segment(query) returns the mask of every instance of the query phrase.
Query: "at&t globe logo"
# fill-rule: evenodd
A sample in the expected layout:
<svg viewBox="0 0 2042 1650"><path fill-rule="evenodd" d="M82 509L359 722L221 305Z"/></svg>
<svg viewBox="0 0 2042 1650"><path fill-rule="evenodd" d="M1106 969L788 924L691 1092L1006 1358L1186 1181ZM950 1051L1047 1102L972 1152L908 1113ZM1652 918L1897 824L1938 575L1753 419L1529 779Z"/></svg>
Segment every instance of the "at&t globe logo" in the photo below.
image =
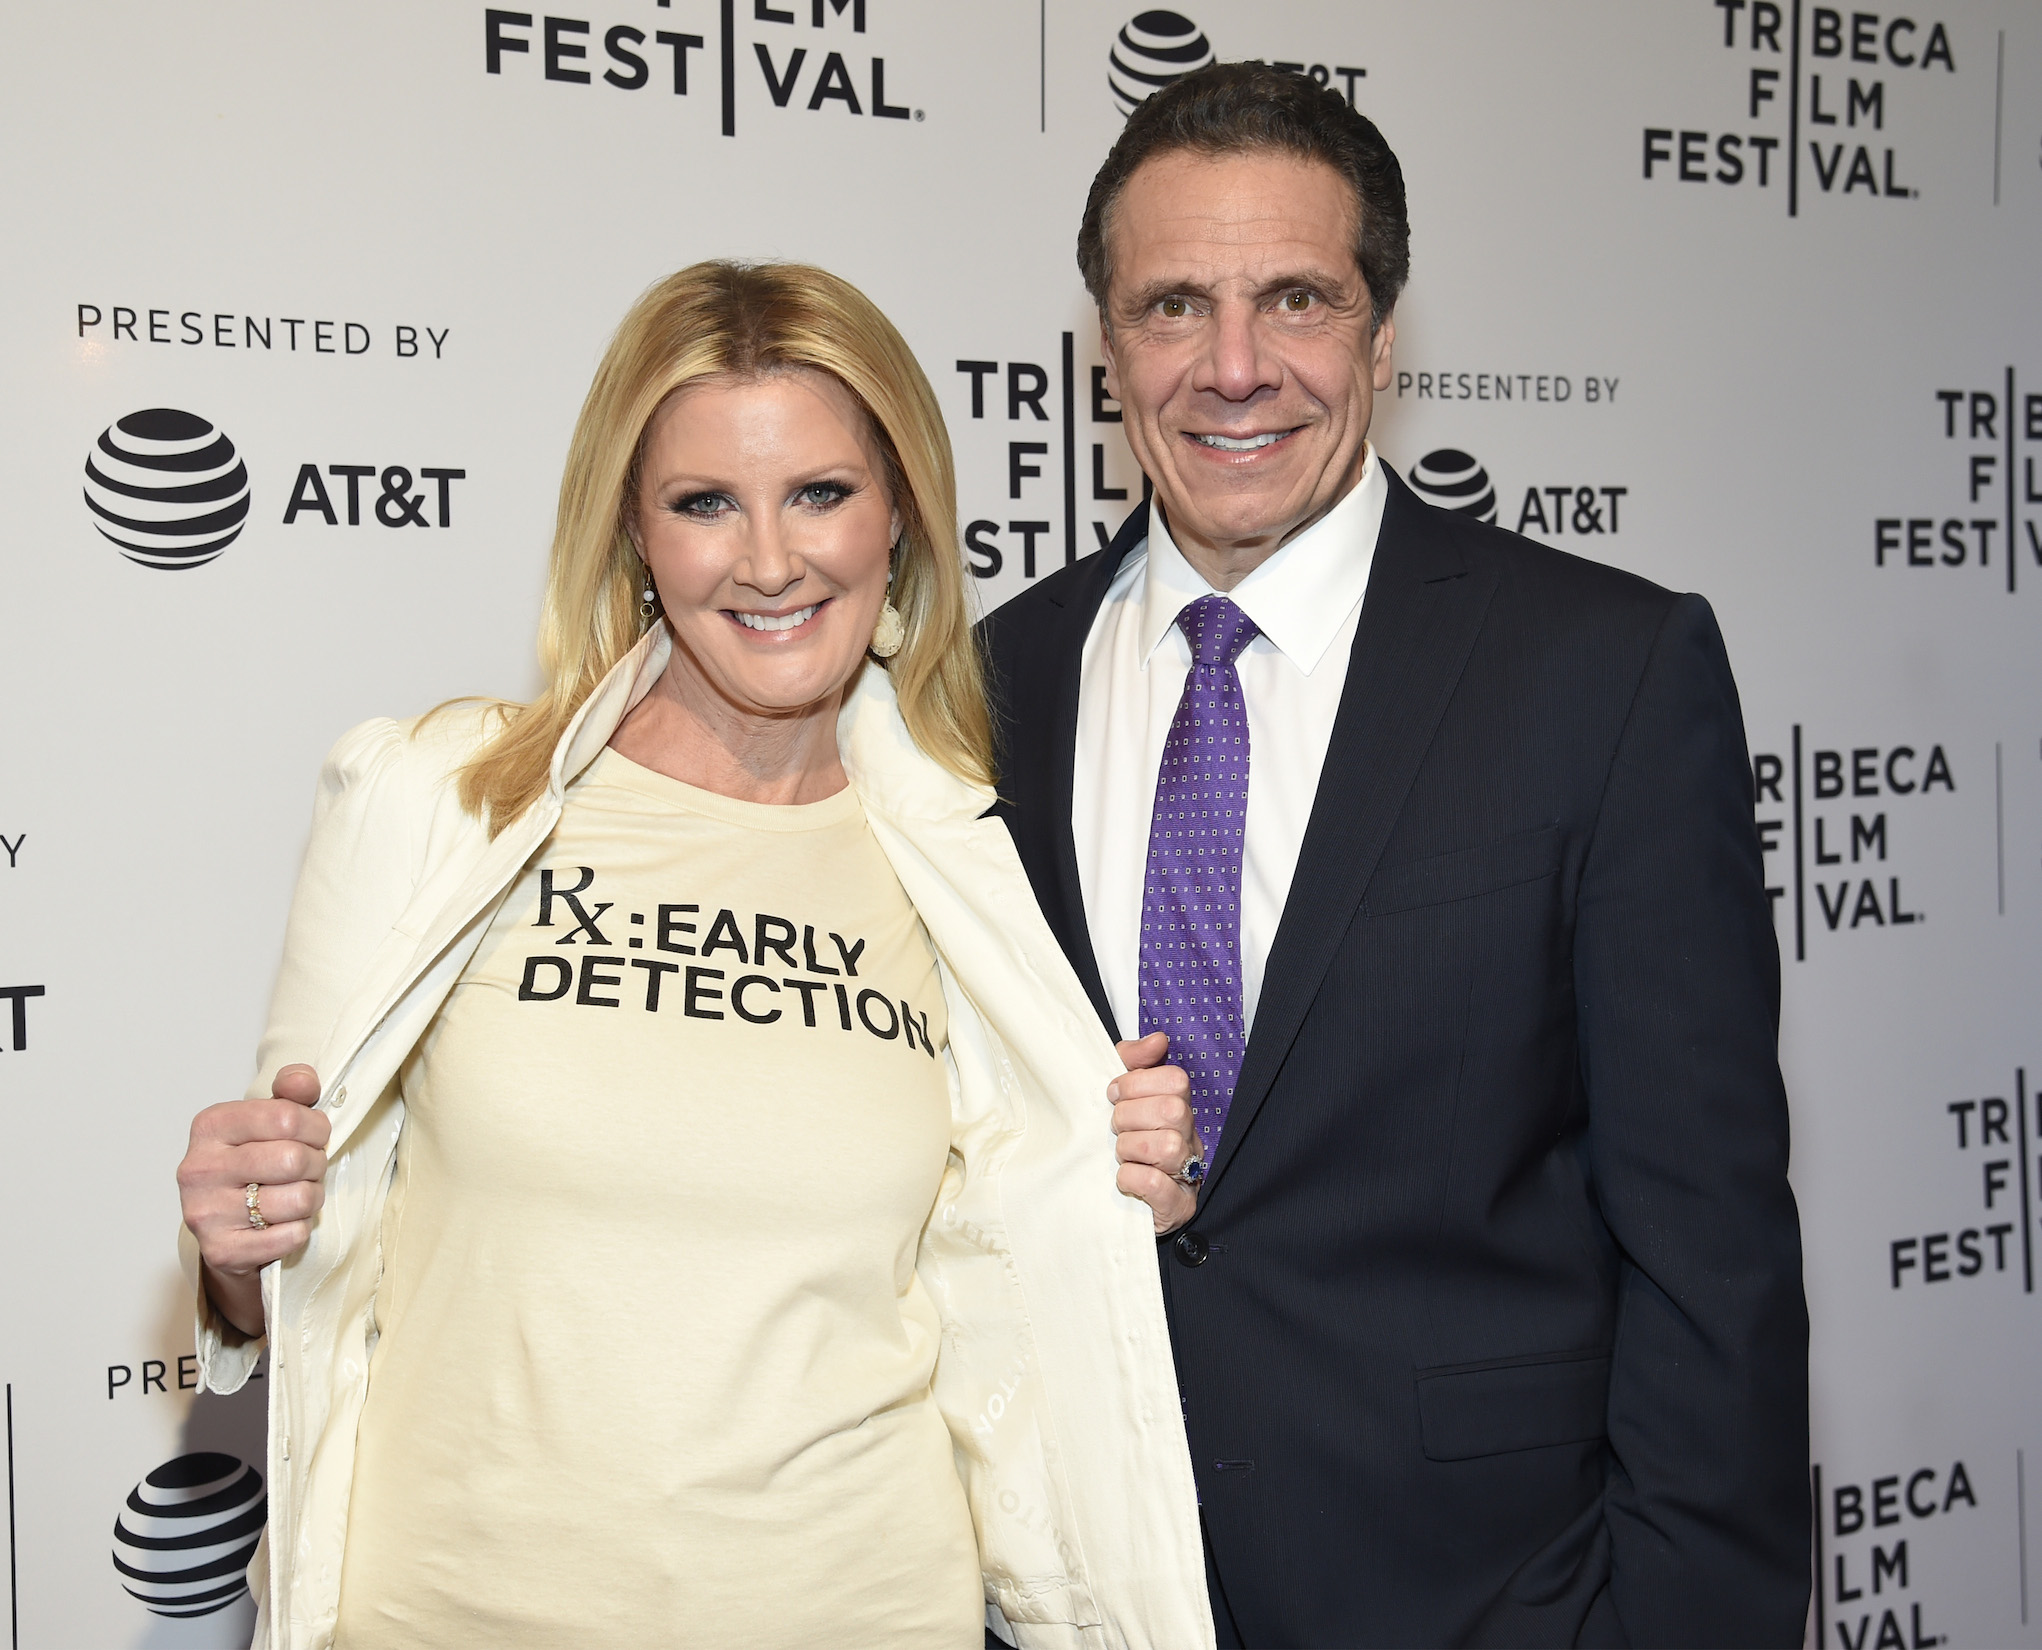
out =
<svg viewBox="0 0 2042 1650"><path fill-rule="evenodd" d="M1124 117L1154 93L1214 61L1214 50L1196 22L1169 10L1149 10L1136 15L1120 32L1109 54L1109 84L1117 106Z"/></svg>
<svg viewBox="0 0 2042 1650"><path fill-rule="evenodd" d="M1496 523L1498 512L1497 494L1485 468L1475 457L1461 450L1448 448L1432 451L1420 459L1410 473L1410 485L1427 502L1456 513L1466 514L1482 522Z"/></svg>
<svg viewBox="0 0 2042 1650"><path fill-rule="evenodd" d="M225 1609L246 1591L245 1573L265 1524L267 1507L262 1475L235 1457L214 1451L182 1455L153 1470L130 1494L114 1529L113 1563L125 1589L159 1616L195 1618Z"/></svg>
<svg viewBox="0 0 2042 1650"><path fill-rule="evenodd" d="M202 416L172 408L152 408L128 414L103 431L87 461L84 496L98 530L131 561L161 570L198 567L218 557L239 536L250 509L249 476L229 437Z"/></svg>

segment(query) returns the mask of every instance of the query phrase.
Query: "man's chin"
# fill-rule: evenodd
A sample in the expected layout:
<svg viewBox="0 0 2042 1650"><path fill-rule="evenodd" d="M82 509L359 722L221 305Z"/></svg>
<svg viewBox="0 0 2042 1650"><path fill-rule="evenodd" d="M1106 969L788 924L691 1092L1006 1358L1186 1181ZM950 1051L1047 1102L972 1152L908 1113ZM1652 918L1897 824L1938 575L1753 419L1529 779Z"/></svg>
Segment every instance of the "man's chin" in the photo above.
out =
<svg viewBox="0 0 2042 1650"><path fill-rule="evenodd" d="M1210 486L1182 493L1177 501L1165 497L1164 505L1173 535L1194 537L1201 542L1217 545L1247 544L1273 537L1282 538L1314 512L1314 506L1299 497L1299 490L1274 477L1241 478L1241 486Z"/></svg>

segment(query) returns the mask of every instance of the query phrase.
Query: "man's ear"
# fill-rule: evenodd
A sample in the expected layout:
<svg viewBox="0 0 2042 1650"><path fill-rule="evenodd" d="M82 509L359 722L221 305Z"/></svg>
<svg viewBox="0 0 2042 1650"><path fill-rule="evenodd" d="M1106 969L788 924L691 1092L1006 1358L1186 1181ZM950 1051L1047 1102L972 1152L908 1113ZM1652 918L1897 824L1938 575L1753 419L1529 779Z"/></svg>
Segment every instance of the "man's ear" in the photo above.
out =
<svg viewBox="0 0 2042 1650"><path fill-rule="evenodd" d="M1393 316L1385 316L1377 328L1370 342L1373 387L1377 393L1388 391L1392 382L1392 355L1395 333Z"/></svg>
<svg viewBox="0 0 2042 1650"><path fill-rule="evenodd" d="M1117 361L1114 349L1110 325L1102 312L1100 326L1101 349L1105 367L1104 383L1109 397L1117 402L1122 400L1119 390Z"/></svg>

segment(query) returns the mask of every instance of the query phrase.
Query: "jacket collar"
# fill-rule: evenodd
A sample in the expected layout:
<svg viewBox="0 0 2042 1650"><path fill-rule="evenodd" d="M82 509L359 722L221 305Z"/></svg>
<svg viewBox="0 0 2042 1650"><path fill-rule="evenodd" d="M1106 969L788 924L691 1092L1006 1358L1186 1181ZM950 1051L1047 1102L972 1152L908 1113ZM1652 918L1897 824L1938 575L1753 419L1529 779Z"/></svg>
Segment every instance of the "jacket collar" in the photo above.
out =
<svg viewBox="0 0 2042 1650"><path fill-rule="evenodd" d="M838 718L838 748L848 776L866 808L901 822L968 823L976 821L995 801L993 787L974 783L950 772L916 745L900 711L893 682L885 668L867 661L855 681Z"/></svg>
<svg viewBox="0 0 2042 1650"><path fill-rule="evenodd" d="M575 714L555 747L549 773L549 791L557 804L567 788L602 751L626 715L648 694L668 665L672 645L664 623L651 626L635 646L613 666Z"/></svg>

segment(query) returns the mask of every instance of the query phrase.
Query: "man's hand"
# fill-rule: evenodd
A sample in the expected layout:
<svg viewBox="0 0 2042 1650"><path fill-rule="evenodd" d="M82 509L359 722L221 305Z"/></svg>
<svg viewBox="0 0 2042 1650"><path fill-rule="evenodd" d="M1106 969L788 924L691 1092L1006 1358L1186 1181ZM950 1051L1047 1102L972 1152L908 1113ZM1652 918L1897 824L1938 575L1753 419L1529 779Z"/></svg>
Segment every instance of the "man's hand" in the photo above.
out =
<svg viewBox="0 0 2042 1650"><path fill-rule="evenodd" d="M311 1219L323 1203L330 1119L313 1109L320 1095L320 1081L310 1066L292 1065L278 1072L271 1098L224 1103L207 1108L194 1119L188 1151L177 1172L185 1223L198 1241L206 1289L219 1313L251 1338L264 1332L259 1276L263 1265L298 1252L309 1240ZM251 1183L259 1184L258 1208L266 1224L259 1228L250 1223L246 1188Z"/></svg>
<svg viewBox="0 0 2042 1650"><path fill-rule="evenodd" d="M1124 1194L1141 1199L1151 1207L1158 1236L1187 1223L1196 1212L1196 1192L1173 1179L1191 1157L1204 1157L1191 1105L1188 1075L1181 1069L1161 1064L1169 1048L1168 1034L1157 1032L1138 1040L1120 1042L1116 1049L1128 1070L1108 1086L1119 1162L1117 1185Z"/></svg>

